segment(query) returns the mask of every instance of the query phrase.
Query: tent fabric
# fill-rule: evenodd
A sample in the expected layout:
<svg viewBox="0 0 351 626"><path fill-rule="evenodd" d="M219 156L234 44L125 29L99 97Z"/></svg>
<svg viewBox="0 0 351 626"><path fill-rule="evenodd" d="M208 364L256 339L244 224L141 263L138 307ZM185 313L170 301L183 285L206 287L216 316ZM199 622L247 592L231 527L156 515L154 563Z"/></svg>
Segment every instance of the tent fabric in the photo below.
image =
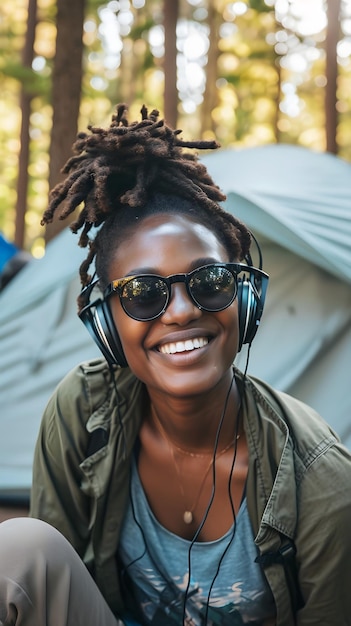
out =
<svg viewBox="0 0 351 626"><path fill-rule="evenodd" d="M77 269L87 253L77 246L77 238L67 230L59 234L48 246L45 257L29 262L0 294L0 350L1 354L0 371L0 496L28 493L31 482L32 459L41 416L49 397L58 383L71 368L81 361L98 356L98 351L77 315L76 297L80 289Z"/></svg>
<svg viewBox="0 0 351 626"><path fill-rule="evenodd" d="M227 195L226 208L234 213L246 223L249 227L302 257L351 283L351 208L350 203L351 181L351 165L332 154L315 152L296 146L274 144L260 147L237 150L233 149L221 150L204 157L203 161L216 182Z"/></svg>
<svg viewBox="0 0 351 626"><path fill-rule="evenodd" d="M248 372L262 378L276 387L299 398L315 408L333 427L347 446L351 449L351 398L346 392L350 383L351 343L351 292L347 284L272 242L262 242L264 266L270 277L265 309L261 325L250 351ZM248 349L243 349L235 362L242 370L245 366Z"/></svg>
<svg viewBox="0 0 351 626"><path fill-rule="evenodd" d="M248 225L260 242L266 271L271 275L262 323L250 350L248 372L264 379L277 388L292 394L311 405L332 425L347 446L351 448L351 397L347 392L350 382L351 344L351 186L350 165L336 157L293 146L276 145L238 150L219 150L203 157L203 161L219 186L228 195L224 206ZM34 446L43 410L50 395L63 376L80 361L98 356L99 352L87 331L76 315L76 297L79 292L78 267L87 254L77 246L77 238L67 229L50 244L43 259L30 261L0 294L0 495L29 493ZM240 368L245 369L248 350L245 346L235 362Z"/></svg>

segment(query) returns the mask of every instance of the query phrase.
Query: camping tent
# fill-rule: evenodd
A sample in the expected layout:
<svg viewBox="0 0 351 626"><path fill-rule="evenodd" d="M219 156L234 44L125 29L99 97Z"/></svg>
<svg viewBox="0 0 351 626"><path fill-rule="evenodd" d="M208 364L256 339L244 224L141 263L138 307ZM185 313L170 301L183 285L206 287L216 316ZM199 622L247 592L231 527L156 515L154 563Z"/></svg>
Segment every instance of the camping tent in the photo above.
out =
<svg viewBox="0 0 351 626"><path fill-rule="evenodd" d="M240 150L218 150L202 159L220 187L228 194L226 208L244 220L259 239L264 259L264 268L271 276L263 322L251 348L248 371L263 378L278 388L293 394L315 407L340 435L345 444L351 448L351 398L346 391L350 382L351 344L351 166L333 155L316 153L300 147L274 145ZM78 361L97 356L98 351L86 330L77 317L75 299L79 289L77 269L86 252L77 246L77 238L67 229L50 244L43 259L30 262L0 294L0 430L0 495L27 494L30 488L32 457L41 415L48 398L58 382ZM236 362L241 368L245 367L247 352L245 347Z"/></svg>

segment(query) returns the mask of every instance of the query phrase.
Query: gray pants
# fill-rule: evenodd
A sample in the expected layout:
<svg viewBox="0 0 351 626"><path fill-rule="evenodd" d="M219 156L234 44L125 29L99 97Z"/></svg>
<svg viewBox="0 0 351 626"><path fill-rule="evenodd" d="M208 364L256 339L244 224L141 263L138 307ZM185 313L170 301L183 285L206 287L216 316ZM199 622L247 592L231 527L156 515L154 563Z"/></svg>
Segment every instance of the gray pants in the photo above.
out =
<svg viewBox="0 0 351 626"><path fill-rule="evenodd" d="M59 532L44 522L28 518L15 518L0 523L0 626L117 626L121 623L115 618L83 563L71 546Z"/></svg>

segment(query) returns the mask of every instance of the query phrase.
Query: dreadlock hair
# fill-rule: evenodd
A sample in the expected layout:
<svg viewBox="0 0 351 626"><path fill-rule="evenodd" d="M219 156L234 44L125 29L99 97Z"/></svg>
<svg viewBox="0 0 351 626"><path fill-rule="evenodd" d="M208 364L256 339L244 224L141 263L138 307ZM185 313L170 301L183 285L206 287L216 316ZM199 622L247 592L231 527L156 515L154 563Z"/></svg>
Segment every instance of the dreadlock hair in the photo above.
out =
<svg viewBox="0 0 351 626"><path fill-rule="evenodd" d="M105 287L109 281L108 276L109 263L127 229L131 229L144 218L154 213L183 213L195 221L202 223L215 233L228 252L230 260L243 260L249 252L251 238L248 229L236 218L218 205L226 197L215 184L203 164L199 163L197 154L188 152L183 148L205 150L219 147L215 141L182 141L179 136L182 130L173 130L160 118L158 110L152 110L150 114L144 104L141 110L141 121L128 124L126 104L119 104L109 127L105 129L88 126L89 133L79 133L73 146L74 155L67 162L61 171L67 175L64 181L55 186L50 194L49 203L41 221L42 225L50 223L64 201L64 207L60 212L59 219L65 219L82 205L79 215L70 227L75 234L80 230L79 246L90 248L87 257L80 266L80 277L83 288L92 280L88 272L94 259L101 286ZM92 240L88 235L92 228L101 226Z"/></svg>

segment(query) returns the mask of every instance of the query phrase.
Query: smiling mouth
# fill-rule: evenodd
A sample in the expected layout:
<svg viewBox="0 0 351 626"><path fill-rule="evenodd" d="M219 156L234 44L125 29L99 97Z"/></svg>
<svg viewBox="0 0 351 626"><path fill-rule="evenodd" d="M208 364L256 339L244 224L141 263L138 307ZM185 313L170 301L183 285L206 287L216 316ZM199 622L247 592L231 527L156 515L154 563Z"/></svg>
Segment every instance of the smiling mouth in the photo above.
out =
<svg viewBox="0 0 351 626"><path fill-rule="evenodd" d="M186 352L195 350L201 348L205 346L209 343L209 337L199 337L192 339L188 339L184 341L180 341L168 343L160 346L159 351L164 354L173 354Z"/></svg>

